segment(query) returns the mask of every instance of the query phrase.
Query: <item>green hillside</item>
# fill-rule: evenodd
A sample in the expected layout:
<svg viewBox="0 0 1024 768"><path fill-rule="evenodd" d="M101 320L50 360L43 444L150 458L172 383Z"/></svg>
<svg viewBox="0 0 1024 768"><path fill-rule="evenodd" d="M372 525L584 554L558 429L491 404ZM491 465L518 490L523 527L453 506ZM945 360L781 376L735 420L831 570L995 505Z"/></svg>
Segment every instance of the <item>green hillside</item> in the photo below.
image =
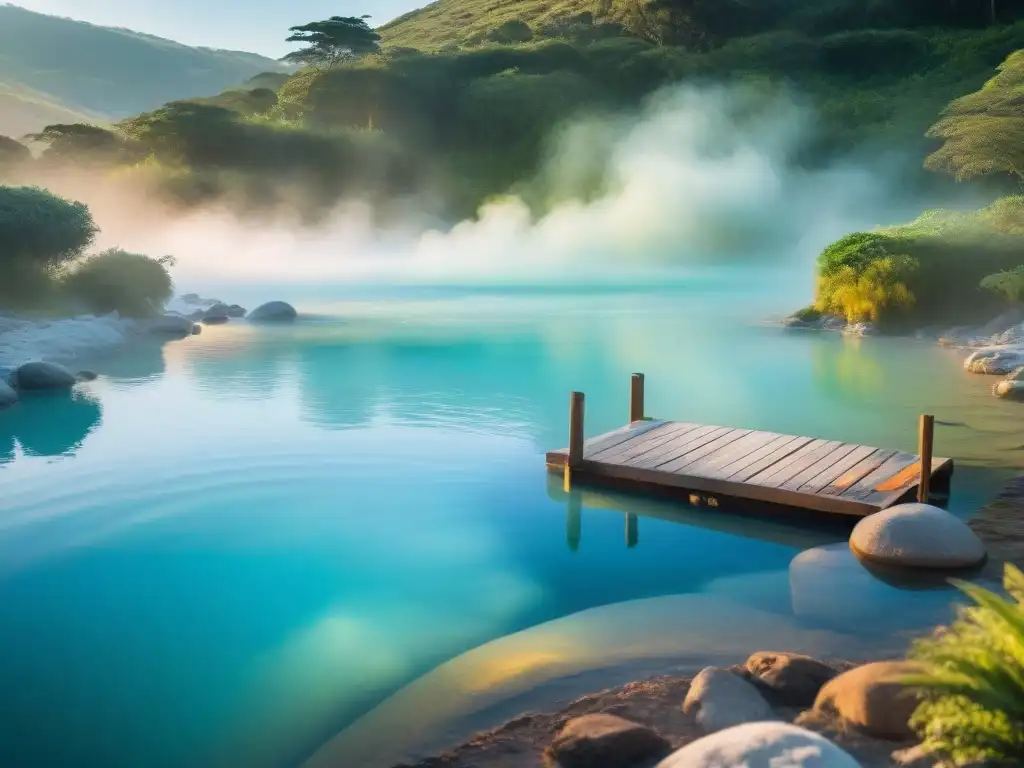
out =
<svg viewBox="0 0 1024 768"><path fill-rule="evenodd" d="M46 123L75 121L90 116L124 117L155 107L170 100L211 95L240 84L265 71L282 70L279 62L249 53L189 47L171 41L125 30L100 27L82 22L35 13L8 4L0 6L0 133L17 134L42 128Z"/></svg>
<svg viewBox="0 0 1024 768"><path fill-rule="evenodd" d="M473 44L485 41L491 33L505 23L520 20L537 30L550 26L555 26L582 13L590 12L601 18L602 5L609 14L615 3L596 0L504 0L439 0L427 6L404 15L379 29L385 46L417 48L421 50L437 50L453 45Z"/></svg>

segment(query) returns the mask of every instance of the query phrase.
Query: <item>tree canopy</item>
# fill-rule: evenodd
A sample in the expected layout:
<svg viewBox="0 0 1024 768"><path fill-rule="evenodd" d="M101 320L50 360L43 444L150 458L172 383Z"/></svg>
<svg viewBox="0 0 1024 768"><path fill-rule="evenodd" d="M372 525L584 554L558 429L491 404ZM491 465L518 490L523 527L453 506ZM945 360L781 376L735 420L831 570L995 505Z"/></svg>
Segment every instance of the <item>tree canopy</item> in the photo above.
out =
<svg viewBox="0 0 1024 768"><path fill-rule="evenodd" d="M92 244L98 231L89 210L85 204L66 200L40 188L0 186L0 256L4 259L27 259L50 268L57 267L79 255Z"/></svg>
<svg viewBox="0 0 1024 768"><path fill-rule="evenodd" d="M999 68L999 72L978 91L953 101L947 108L942 117L929 131L929 136L943 140L943 146L926 159L926 168L949 173L959 180L969 179L995 173L1011 174L1024 180L1024 50L1012 53Z"/></svg>
<svg viewBox="0 0 1024 768"><path fill-rule="evenodd" d="M50 160L73 161L77 162L88 161L112 162L121 159L126 148L119 136L107 129L84 123L58 124L46 126L41 132L27 135L25 140L46 144L45 157Z"/></svg>
<svg viewBox="0 0 1024 768"><path fill-rule="evenodd" d="M380 35L365 22L368 16L358 17L335 17L290 28L291 34L285 41L304 43L305 47L286 55L282 60L316 67L328 69L340 63L380 51Z"/></svg>

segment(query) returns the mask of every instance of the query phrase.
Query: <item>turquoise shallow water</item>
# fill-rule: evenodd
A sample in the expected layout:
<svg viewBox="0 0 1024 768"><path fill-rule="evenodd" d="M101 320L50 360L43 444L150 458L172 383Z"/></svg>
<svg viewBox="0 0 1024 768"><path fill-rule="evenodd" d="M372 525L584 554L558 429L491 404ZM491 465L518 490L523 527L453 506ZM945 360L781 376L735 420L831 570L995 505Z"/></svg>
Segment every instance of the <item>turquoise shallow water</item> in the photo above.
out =
<svg viewBox="0 0 1024 768"><path fill-rule="evenodd" d="M602 667L662 659L707 660L774 646L851 656L899 648L909 633L947 617L952 593L893 584L863 570L847 555L843 526L729 516L595 492L569 501L545 476L542 453L566 442L567 393L586 391L588 434L622 425L631 371L648 375L649 414L913 449L917 414L927 409L940 418L936 452L958 459L950 507L965 516L1018 465L1022 411L987 394L991 381L963 374L957 356L925 343L798 333L755 321L788 305L782 289L756 281L629 291L440 290L312 292L304 299L315 314L290 328L216 327L188 340L135 347L114 358L88 362L102 375L70 397L36 397L0 417L0 766L287 766L318 755L313 764L373 767L457 730L459 719L556 678Z"/></svg>

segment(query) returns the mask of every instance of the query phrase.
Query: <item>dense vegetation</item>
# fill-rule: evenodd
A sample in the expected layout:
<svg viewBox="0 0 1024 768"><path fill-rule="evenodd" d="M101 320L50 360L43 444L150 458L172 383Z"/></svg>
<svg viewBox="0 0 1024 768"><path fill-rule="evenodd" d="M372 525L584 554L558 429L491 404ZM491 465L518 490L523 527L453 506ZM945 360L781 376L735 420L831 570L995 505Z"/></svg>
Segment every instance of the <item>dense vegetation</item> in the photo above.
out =
<svg viewBox="0 0 1024 768"><path fill-rule="evenodd" d="M113 249L91 256L85 255L99 233L89 209L82 203L65 200L39 188L0 186L0 307L25 308L44 308L65 311L81 309L104 313L116 310L126 315L143 316L153 313L172 295L172 285L167 269L170 258L154 259Z"/></svg>
<svg viewBox="0 0 1024 768"><path fill-rule="evenodd" d="M924 699L913 719L928 752L955 765L1019 766L1024 763L1024 575L1012 565L1006 565L1004 585L1010 600L968 583L958 583L975 604L962 610L960 618L954 625L915 645L911 656L925 666L924 674L906 681L923 687Z"/></svg>
<svg viewBox="0 0 1024 768"><path fill-rule="evenodd" d="M266 70L280 69L279 65L267 58L246 53L194 48L158 38L35 13L10 5L0 5L0 133L17 136L40 129L50 123L88 121L122 117L150 109L172 99L211 95L240 84Z"/></svg>
<svg viewBox="0 0 1024 768"><path fill-rule="evenodd" d="M1024 299L1024 196L1007 196L977 212L929 211L910 224L866 233L854 233L829 246L819 258L819 280L815 309L843 315L852 321L868 319L894 326L943 320L977 321L1003 304ZM1024 179L1024 105L1018 97L1024 84L1024 50L1011 54L993 77L978 91L954 100L927 134L943 143L925 160L925 167L960 179L995 178L1008 186Z"/></svg>

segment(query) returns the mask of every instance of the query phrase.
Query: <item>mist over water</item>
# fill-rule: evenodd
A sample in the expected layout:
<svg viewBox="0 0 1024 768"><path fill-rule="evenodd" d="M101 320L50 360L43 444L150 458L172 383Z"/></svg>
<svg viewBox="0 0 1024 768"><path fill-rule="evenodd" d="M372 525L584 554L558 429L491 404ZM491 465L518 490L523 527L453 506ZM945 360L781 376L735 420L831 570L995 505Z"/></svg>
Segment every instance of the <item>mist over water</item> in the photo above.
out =
<svg viewBox="0 0 1024 768"><path fill-rule="evenodd" d="M238 282L290 284L360 281L411 283L532 283L642 282L687 274L688 268L713 264L756 263L803 270L825 243L849 231L894 221L915 210L915 201L899 201L887 173L851 159L812 169L801 168L795 159L815 128L814 109L789 92L764 93L741 87L677 87L655 94L638 113L579 119L552 136L547 162L523 191L487 201L473 219L440 225L410 200L402 223L381 229L365 202L344 202L319 227L300 226L293 211L282 209L243 221L225 208L209 207L181 215L143 197L118 193L75 184L73 190L93 207L102 232L101 243L157 255L169 252L178 258L175 279L185 291Z"/></svg>

